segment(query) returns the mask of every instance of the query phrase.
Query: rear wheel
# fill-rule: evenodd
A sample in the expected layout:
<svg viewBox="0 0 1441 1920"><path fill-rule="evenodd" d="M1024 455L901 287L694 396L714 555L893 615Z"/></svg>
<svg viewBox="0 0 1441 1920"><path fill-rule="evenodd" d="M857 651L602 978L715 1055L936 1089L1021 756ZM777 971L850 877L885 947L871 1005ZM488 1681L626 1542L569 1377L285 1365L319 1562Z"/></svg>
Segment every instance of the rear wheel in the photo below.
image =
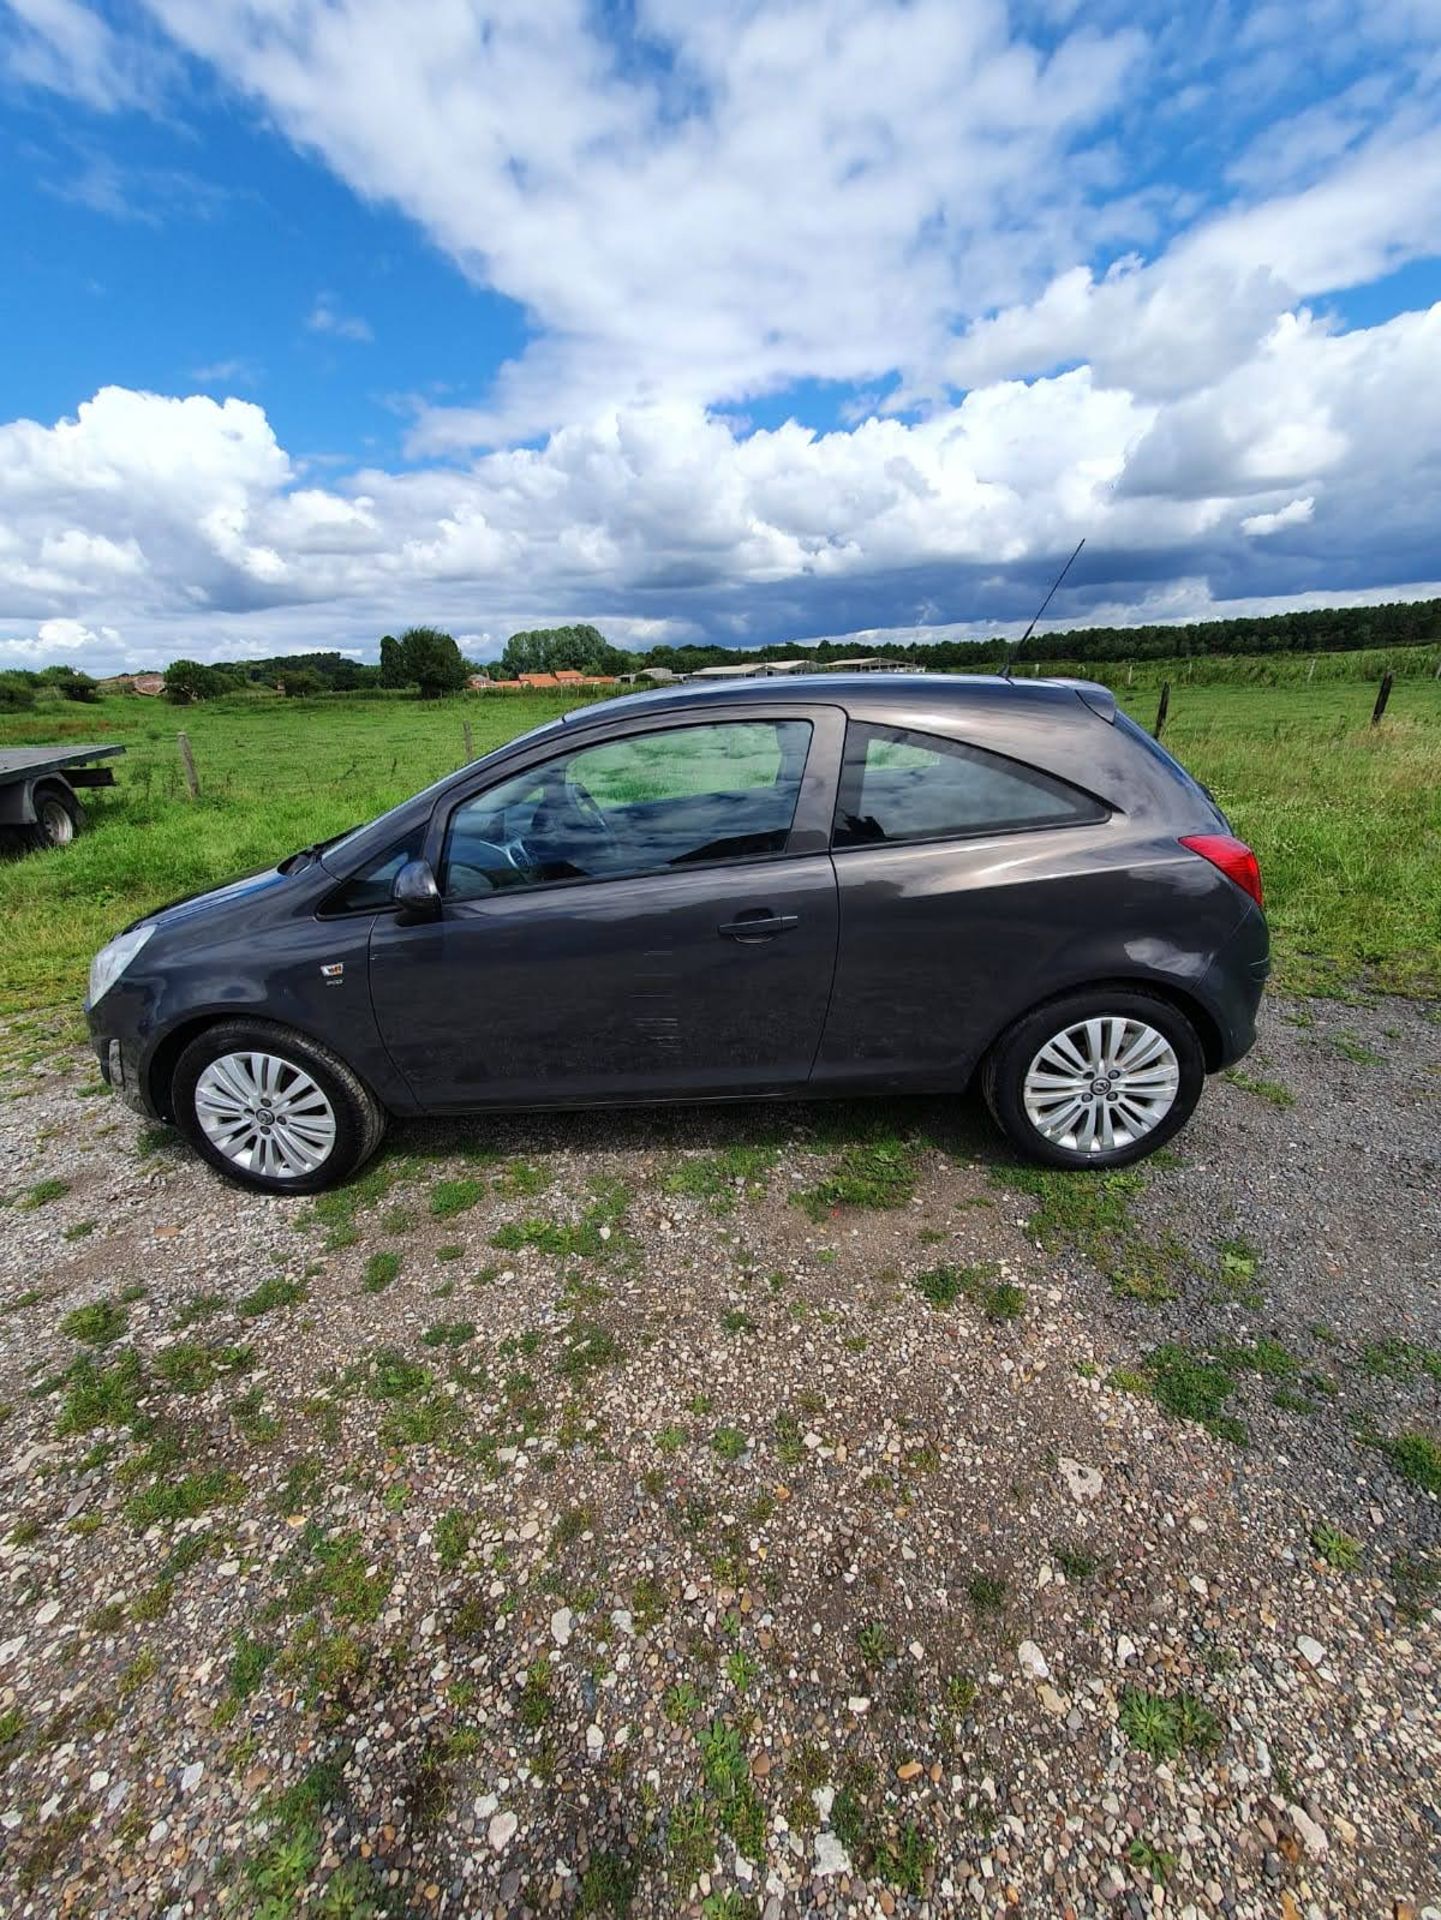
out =
<svg viewBox="0 0 1441 1920"><path fill-rule="evenodd" d="M1185 1124L1197 1104L1205 1077L1204 1053L1192 1023L1169 1002L1139 989L1100 988L1067 995L1024 1016L997 1041L982 1068L981 1089L994 1117L1015 1146L1029 1158L1060 1167L1116 1167L1136 1161L1157 1150Z"/></svg>
<svg viewBox="0 0 1441 1920"><path fill-rule="evenodd" d="M253 1190L279 1195L318 1192L345 1180L371 1157L384 1134L385 1112L361 1080L330 1050L281 1026L261 1021L237 1020L210 1027L186 1047L177 1064L171 1089L175 1123L199 1153L227 1179Z"/></svg>
<svg viewBox="0 0 1441 1920"><path fill-rule="evenodd" d="M36 822L24 830L29 845L36 850L68 846L80 831L84 821L84 812L79 801L70 788L51 785L37 789L33 796Z"/></svg>

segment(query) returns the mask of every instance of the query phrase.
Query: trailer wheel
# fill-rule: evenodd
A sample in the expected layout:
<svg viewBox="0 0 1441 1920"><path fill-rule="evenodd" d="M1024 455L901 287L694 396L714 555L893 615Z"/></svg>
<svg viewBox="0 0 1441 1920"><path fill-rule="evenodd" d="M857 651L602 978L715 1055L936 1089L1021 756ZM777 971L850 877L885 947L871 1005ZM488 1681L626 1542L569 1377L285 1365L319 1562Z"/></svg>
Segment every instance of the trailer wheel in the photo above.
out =
<svg viewBox="0 0 1441 1920"><path fill-rule="evenodd" d="M51 783L36 789L33 796L36 822L24 830L29 846L36 850L65 847L71 843L84 824L84 812L78 799L68 786Z"/></svg>

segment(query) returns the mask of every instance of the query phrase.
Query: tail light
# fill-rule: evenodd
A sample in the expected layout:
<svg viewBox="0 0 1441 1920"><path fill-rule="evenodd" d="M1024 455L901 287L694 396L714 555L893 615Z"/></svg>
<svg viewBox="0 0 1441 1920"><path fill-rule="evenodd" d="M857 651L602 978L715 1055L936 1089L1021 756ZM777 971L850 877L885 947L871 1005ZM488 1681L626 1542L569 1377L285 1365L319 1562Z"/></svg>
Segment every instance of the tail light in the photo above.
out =
<svg viewBox="0 0 1441 1920"><path fill-rule="evenodd" d="M1184 836L1179 843L1212 864L1260 906L1264 903L1259 863L1255 854L1247 845L1229 834Z"/></svg>

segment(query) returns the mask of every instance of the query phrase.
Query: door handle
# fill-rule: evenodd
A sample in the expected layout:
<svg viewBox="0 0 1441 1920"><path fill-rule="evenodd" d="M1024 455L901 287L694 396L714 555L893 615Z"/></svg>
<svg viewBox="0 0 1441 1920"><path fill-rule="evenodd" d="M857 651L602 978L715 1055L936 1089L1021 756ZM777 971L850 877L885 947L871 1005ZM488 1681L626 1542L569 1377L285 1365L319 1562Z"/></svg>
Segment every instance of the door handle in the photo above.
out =
<svg viewBox="0 0 1441 1920"><path fill-rule="evenodd" d="M742 915L733 921L718 926L719 935L742 942L756 942L769 939L799 926L799 916L792 914L776 914L767 910L758 909Z"/></svg>

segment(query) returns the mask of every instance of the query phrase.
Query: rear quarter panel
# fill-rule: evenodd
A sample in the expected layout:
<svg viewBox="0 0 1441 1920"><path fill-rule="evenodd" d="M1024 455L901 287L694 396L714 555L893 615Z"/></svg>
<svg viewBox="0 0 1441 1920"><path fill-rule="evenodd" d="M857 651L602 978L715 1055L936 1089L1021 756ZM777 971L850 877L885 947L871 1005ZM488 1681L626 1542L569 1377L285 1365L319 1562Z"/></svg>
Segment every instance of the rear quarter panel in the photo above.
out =
<svg viewBox="0 0 1441 1920"><path fill-rule="evenodd" d="M834 855L839 890L840 946L831 1008L813 1078L819 1087L959 1086L1000 1031L1035 1004L1093 980L1122 979L1166 985L1205 999L1207 972L1248 908L1231 884L1168 838L1138 839L1119 818L1104 823L963 841L847 850Z"/></svg>

